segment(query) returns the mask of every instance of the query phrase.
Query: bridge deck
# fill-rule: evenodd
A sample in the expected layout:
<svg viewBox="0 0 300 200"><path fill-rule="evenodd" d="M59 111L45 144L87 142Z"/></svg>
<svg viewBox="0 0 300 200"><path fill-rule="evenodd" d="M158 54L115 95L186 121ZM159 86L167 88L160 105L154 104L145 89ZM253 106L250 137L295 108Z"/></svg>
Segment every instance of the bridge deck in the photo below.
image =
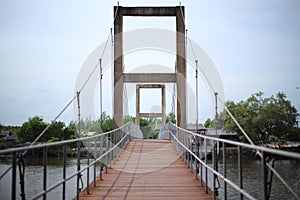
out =
<svg viewBox="0 0 300 200"><path fill-rule="evenodd" d="M86 191L81 192L80 199L87 199L91 200L98 199L170 199L212 199L213 192L209 191L209 195L205 193L205 187L200 187L199 180L195 180L195 175L191 172L177 154L173 147L168 140L132 140L127 146L117 161L112 165L112 169L109 169L107 174L103 173L103 180L101 181L97 177L97 186L95 189L91 183L90 194L86 194Z"/></svg>

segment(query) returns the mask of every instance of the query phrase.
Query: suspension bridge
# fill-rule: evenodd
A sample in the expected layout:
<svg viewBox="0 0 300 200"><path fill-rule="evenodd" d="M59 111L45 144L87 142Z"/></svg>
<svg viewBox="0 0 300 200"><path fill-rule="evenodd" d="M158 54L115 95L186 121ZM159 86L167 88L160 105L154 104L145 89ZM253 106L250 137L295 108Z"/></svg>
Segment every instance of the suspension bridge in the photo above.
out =
<svg viewBox="0 0 300 200"><path fill-rule="evenodd" d="M75 179L75 184L70 187L76 188L73 199L230 199L228 194L229 188L237 192L240 199L269 199L272 188L271 180L273 175L279 179L294 199L299 199L299 193L287 183L270 162L270 155L276 155L300 160L300 154L255 146L226 107L224 108L234 120L248 139L249 144L212 137L198 132L198 105L197 109L196 132L187 130L186 107L186 46L187 42L183 6L169 7L122 7L118 5L114 7L114 34L111 33L104 47L100 58L86 77L71 100L52 121L56 121L70 105L75 104L77 108L78 123L81 119L81 111L86 104L82 103L84 91L92 76L100 69L100 112L102 114L102 89L103 65L107 62L104 58L108 41L112 40L114 81L113 116L114 130L76 139L37 145L36 143L49 128L51 124L28 146L1 150L0 155L11 155L11 165L1 174L0 181L6 176L10 176L10 199L17 199L18 194L23 199L47 199L50 192L57 191L59 199L71 199L67 194L70 186L69 182ZM175 73L124 73L123 53L123 16L169 16L176 17L176 58ZM27 196L25 188L26 183L24 179L26 166L24 159L26 153L38 149L43 152L41 191L37 192L32 196ZM244 151L254 153L260 157L259 161L261 165L259 192L251 193L245 184L243 158ZM140 113L140 105L139 92L140 88L161 88L162 109L161 113ZM130 122L123 125L124 113L124 88L126 83L136 83L136 124ZM159 139L145 139L143 134L139 128L139 117L162 117L162 126L159 132ZM48 151L51 147L60 150L62 157L62 175L55 183L49 184L48 163ZM176 87L176 98L172 104L176 115L176 125L171 123L165 123L165 83L174 83ZM234 148L236 152L238 167L238 180L235 180L227 175L229 170L227 166L228 158L227 153ZM67 154L70 146L76 146L76 170L67 173ZM193 52L196 72L196 104L198 104L198 69L198 61L196 52ZM213 84L208 83L215 94L217 100L218 96ZM81 149L86 149L86 155L82 158ZM80 124L78 124L78 135L82 134Z"/></svg>

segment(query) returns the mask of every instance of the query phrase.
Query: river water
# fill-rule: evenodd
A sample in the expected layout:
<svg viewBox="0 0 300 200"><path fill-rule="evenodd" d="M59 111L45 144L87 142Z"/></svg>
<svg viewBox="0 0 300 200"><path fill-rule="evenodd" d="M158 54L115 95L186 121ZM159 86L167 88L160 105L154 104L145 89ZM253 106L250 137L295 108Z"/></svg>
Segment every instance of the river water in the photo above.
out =
<svg viewBox="0 0 300 200"><path fill-rule="evenodd" d="M262 189L263 189L262 181L262 177L261 160L255 160L243 159L243 182L244 190L249 193L257 199L263 199ZM290 160L276 160L274 168L282 177L293 190L300 196L300 161ZM272 187L270 197L270 199L275 200L289 200L296 199L275 175L273 175ZM227 162L226 169L227 177L236 184L239 185L238 168L238 163L237 159L228 159ZM228 183L227 188L228 199L239 199L239 193L234 190ZM223 199L223 182L224 181L220 180L219 198ZM212 180L212 176L213 175L209 174L209 186L213 186ZM223 165L219 163L219 171L223 174Z"/></svg>
<svg viewBox="0 0 300 200"><path fill-rule="evenodd" d="M26 199L30 199L42 191L43 183L43 175L42 158L31 158L25 160L26 164L25 173L25 189ZM57 181L62 179L63 175L63 158L48 158L47 175L47 187L54 185ZM5 200L10 199L11 195L11 170L0 182L0 200ZM76 187L77 181L76 176L66 183L66 199L71 199L76 196ZM77 167L77 158L67 158L67 164L66 169L67 177L72 174L76 173ZM62 185L56 188L47 194L47 199L62 199ZM9 159L1 159L0 164L0 175L10 166L11 160ZM17 167L17 199L19 199L20 190L19 179L19 171ZM81 163L82 163L81 168L86 167L87 160L82 158ZM86 170L82 177L85 185L86 182ZM90 168L90 177L92 177L92 168ZM97 166L97 174L100 172ZM83 186L86 187L86 185Z"/></svg>
<svg viewBox="0 0 300 200"><path fill-rule="evenodd" d="M258 199L262 199L261 168L261 164L259 160L253 160L243 159L243 172L244 186L245 190ZM26 160L25 183L26 198L29 199L42 191L43 171L42 160L38 158ZM275 168L280 174L296 192L300 196L300 161L288 160L282 160L280 161L276 161ZM63 171L62 162L62 158L48 158L48 169L47 173L48 177L48 186L52 185L58 180L62 178ZM278 179L274 177L272 185L271 199L276 200L284 200L295 199L281 183ZM8 173L0 183L0 200L10 199L11 191L11 173ZM229 159L227 162L227 177L230 177L238 185L238 168L236 159ZM66 184L66 199L71 199L76 196L76 177ZM76 162L76 158L69 158L67 161L67 175L75 173L77 168ZM47 195L47 199L62 199L62 186L60 186ZM5 159L1 158L0 165L0 175L10 166L10 159ZM239 199L239 194L234 191L232 187L228 186L228 199ZM219 198L223 200L223 182L220 180ZM19 198L20 190L19 185L17 182L17 195ZM223 171L223 165L219 163L219 170ZM86 174L83 175L84 182L86 182ZM82 162L84 166L87 161L83 159ZM209 181L209 185L211 186L213 182ZM210 178L211 174L209 174Z"/></svg>

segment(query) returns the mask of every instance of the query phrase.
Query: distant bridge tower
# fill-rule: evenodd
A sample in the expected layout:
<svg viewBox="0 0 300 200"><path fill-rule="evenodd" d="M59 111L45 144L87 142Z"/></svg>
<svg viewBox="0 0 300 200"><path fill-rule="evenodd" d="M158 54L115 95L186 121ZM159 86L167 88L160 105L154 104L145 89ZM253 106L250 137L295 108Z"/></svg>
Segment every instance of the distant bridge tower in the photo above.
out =
<svg viewBox="0 0 300 200"><path fill-rule="evenodd" d="M129 7L115 6L114 9L114 65L114 107L113 114L114 128L118 127L123 124L123 93L124 83L169 83L171 82L176 83L177 90L176 115L177 125L183 128L186 128L186 69L185 34L184 11L184 6L168 7ZM124 73L123 68L123 40L122 36L123 30L123 16L158 16L170 16L176 17L176 65L175 73L144 73L136 74Z"/></svg>

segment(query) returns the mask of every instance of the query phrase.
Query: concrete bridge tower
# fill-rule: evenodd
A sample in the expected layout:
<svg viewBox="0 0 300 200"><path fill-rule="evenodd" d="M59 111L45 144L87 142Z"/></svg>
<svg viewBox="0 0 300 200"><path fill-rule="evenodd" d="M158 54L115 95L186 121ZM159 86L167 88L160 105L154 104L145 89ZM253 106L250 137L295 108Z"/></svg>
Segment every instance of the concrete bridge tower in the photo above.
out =
<svg viewBox="0 0 300 200"><path fill-rule="evenodd" d="M113 114L114 128L118 127L123 124L123 93L124 83L161 83L172 82L176 83L177 91L176 98L177 96L176 105L176 117L177 125L183 128L186 128L186 69L185 34L184 11L184 6L166 7L129 7L115 6L114 9L114 65L114 107ZM165 16L176 17L176 65L175 73L146 73L136 74L124 73L123 68L123 40L122 36L123 30L123 16L149 16L153 17ZM165 111L165 108L161 109Z"/></svg>

